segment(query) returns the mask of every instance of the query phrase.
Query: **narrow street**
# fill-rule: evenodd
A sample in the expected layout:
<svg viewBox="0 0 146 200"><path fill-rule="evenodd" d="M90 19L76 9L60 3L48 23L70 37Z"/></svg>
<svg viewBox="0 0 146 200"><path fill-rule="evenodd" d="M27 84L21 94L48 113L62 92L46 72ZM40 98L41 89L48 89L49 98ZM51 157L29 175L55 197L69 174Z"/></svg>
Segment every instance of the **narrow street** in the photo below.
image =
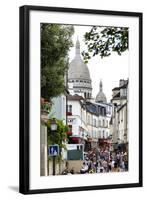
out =
<svg viewBox="0 0 146 200"><path fill-rule="evenodd" d="M128 161L127 154L126 150L125 152L118 150L112 152L108 150L110 149L108 148L105 149L105 150L101 148L96 151L96 149L92 149L86 153L84 158L83 165L80 171L81 174L88 173L96 173L119 172L123 172L128 170Z"/></svg>

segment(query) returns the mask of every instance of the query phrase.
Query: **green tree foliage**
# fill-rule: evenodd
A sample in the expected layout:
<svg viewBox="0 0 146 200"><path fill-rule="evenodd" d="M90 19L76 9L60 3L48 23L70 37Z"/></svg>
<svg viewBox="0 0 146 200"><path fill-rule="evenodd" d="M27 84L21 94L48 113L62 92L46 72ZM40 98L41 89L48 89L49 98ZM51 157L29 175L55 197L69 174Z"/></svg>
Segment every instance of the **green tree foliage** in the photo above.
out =
<svg viewBox="0 0 146 200"><path fill-rule="evenodd" d="M83 51L82 54L85 62L89 62L87 61L92 57L96 55L98 55L102 58L105 57L110 56L112 52L117 52L119 56L120 55L125 51L128 49L128 28L126 27L103 27L93 26L90 31L85 33L84 37L85 39L85 43L87 47L87 51Z"/></svg>
<svg viewBox="0 0 146 200"><path fill-rule="evenodd" d="M68 127L66 124L65 126L62 120L55 119L57 126L57 130L53 132L51 130L51 118L46 124L47 128L48 138L48 145L54 144L58 144L59 146L60 151L60 155L57 157L61 158L61 150L62 148L66 149L66 145L65 145L68 139L67 140L67 135Z"/></svg>
<svg viewBox="0 0 146 200"><path fill-rule="evenodd" d="M74 32L73 26L68 25L48 24L43 24L45 23L41 24L41 96L49 101L50 101L52 97L55 97L59 95L63 92L65 88L64 83L64 76L66 71L68 67L68 52L70 48L73 44L71 38Z"/></svg>

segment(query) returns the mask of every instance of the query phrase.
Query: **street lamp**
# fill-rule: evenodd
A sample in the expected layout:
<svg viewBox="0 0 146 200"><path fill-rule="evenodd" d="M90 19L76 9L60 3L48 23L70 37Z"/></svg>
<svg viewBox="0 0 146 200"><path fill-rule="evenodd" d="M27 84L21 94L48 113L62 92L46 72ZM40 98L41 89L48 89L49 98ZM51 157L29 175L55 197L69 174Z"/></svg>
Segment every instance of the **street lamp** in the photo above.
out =
<svg viewBox="0 0 146 200"><path fill-rule="evenodd" d="M53 145L55 142L55 132L57 129L57 124L55 120L56 119L52 119L50 125L51 130L53 137ZM53 155L53 175L55 175L55 155Z"/></svg>
<svg viewBox="0 0 146 200"><path fill-rule="evenodd" d="M51 131L56 131L57 129L57 125L55 119L52 119L51 122Z"/></svg>

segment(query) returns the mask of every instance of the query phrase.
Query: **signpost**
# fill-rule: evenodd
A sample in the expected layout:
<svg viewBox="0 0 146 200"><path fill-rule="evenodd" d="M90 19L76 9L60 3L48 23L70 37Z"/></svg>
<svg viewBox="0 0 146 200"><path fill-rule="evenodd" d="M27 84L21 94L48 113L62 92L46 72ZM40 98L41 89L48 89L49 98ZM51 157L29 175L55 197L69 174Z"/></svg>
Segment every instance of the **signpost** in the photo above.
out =
<svg viewBox="0 0 146 200"><path fill-rule="evenodd" d="M55 145L57 144L53 145L49 145L48 150L48 155L50 156L54 156L59 155L59 145Z"/></svg>
<svg viewBox="0 0 146 200"><path fill-rule="evenodd" d="M53 144L55 145L49 145L48 148L48 155L53 157L53 175L55 175L55 156L59 155L59 145Z"/></svg>

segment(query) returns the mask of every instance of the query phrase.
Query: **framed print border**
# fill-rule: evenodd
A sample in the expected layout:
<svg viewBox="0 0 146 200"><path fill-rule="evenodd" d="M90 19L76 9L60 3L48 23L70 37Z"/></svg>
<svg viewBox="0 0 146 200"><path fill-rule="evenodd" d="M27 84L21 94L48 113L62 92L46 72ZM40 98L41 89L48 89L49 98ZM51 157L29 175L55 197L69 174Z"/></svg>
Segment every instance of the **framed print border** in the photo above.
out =
<svg viewBox="0 0 146 200"><path fill-rule="evenodd" d="M143 158L142 145L143 144L142 135L142 92L143 87L142 84L142 41L142 34L143 30L142 29L143 17L142 13L134 12L111 11L103 10L80 9L74 8L52 7L36 6L21 6L20 9L20 25L19 23L20 31L20 43L19 41L20 47L20 106L20 117L19 146L20 155L19 160L19 189L20 193L25 194L47 193L58 192L79 191L88 190L111 189L120 188L141 187L143 182L143 177L142 156ZM108 15L114 16L137 17L139 21L139 63L139 99L138 97L139 103L139 147L138 151L139 159L139 181L136 183L128 183L104 185L99 185L87 186L58 188L36 189L30 189L30 11L36 11L66 13L80 13L88 15L88 14L101 15L105 16Z"/></svg>

